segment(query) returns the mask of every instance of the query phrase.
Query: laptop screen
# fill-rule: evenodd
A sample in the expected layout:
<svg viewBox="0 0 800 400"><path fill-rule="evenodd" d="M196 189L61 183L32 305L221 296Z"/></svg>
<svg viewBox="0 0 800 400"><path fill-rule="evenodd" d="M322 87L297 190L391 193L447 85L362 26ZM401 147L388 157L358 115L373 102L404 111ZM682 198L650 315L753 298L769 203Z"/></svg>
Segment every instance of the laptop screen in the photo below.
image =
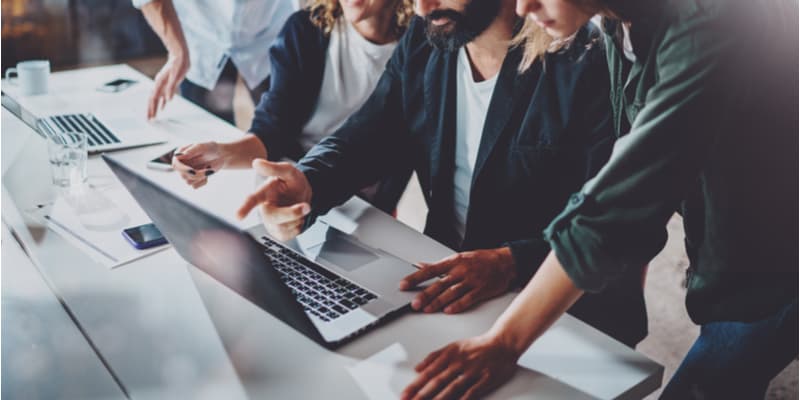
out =
<svg viewBox="0 0 800 400"><path fill-rule="evenodd" d="M328 347L327 343L286 286L282 283L277 272L273 269L264 253L264 249L248 234L231 224L207 212L171 193L107 155L103 155L104 160L180 255L187 261L231 289L316 342Z"/></svg>

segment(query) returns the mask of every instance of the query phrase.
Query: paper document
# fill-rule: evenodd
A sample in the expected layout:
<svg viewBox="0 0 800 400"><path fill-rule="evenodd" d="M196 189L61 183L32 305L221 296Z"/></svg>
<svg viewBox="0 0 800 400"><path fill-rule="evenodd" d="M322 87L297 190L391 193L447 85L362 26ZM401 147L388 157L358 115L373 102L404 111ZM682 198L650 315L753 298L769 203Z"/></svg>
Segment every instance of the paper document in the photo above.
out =
<svg viewBox="0 0 800 400"><path fill-rule="evenodd" d="M412 382L416 375L405 349L400 343L394 343L385 349L360 362L354 366L346 368L368 399L395 399L399 397L405 387Z"/></svg>
<svg viewBox="0 0 800 400"><path fill-rule="evenodd" d="M367 398L372 400L385 399L398 399L404 388L414 380L417 375L413 368L416 363L422 360L422 355L410 357L402 344L395 343L351 367L347 367L349 373ZM596 398L579 390L550 377L520 365L512 380L499 388L488 396L483 396L493 399L570 399L579 400Z"/></svg>
<svg viewBox="0 0 800 400"><path fill-rule="evenodd" d="M110 268L116 267L169 247L169 244L143 250L135 249L121 234L124 229L148 223L151 221L130 195L117 181L104 186L85 186L77 190L59 195L53 204L38 204L28 211L49 227L97 261Z"/></svg>

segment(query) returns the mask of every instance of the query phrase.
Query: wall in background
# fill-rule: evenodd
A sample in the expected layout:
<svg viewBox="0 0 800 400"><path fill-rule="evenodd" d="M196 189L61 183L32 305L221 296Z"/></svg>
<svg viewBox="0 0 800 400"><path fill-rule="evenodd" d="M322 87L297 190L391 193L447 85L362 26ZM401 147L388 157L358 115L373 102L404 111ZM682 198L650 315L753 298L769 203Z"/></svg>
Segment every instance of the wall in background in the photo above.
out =
<svg viewBox="0 0 800 400"><path fill-rule="evenodd" d="M2 0L2 70L15 65L19 61L29 59L50 59L53 70L64 69L80 65L90 65L122 62L132 58L165 54L165 50L138 10L132 6L130 0Z"/></svg>

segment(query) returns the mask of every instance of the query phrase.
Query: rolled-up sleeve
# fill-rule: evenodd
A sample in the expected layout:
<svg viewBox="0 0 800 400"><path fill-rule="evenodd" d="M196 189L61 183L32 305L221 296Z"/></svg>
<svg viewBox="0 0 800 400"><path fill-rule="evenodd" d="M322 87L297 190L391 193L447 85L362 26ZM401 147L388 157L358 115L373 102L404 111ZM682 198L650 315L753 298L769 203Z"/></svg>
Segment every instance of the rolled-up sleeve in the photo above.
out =
<svg viewBox="0 0 800 400"><path fill-rule="evenodd" d="M667 239L666 223L699 175L716 135L720 134L719 123L724 117L730 96L725 96L723 84L731 41L714 26L714 17L697 15L680 24L675 24L667 30L662 41L652 45L657 47L656 64L658 79L647 93L646 101L632 123L630 132L616 141L609 161L594 178L586 183L581 191L571 196L566 207L544 232L546 238L566 272L577 286L586 291L601 291L609 282L630 271L638 271L662 249Z"/></svg>

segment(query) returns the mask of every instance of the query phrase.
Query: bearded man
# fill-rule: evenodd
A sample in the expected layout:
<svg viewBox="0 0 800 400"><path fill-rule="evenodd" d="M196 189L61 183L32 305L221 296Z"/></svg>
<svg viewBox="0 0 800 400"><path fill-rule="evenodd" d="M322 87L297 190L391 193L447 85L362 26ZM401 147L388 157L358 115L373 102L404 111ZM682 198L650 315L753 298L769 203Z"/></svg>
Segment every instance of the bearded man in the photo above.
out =
<svg viewBox="0 0 800 400"><path fill-rule="evenodd" d="M400 168L415 169L429 210L424 233L459 252L434 264L420 264L420 270L399 282L400 289L410 290L431 279L436 279L412 300L412 309L425 312L458 313L526 283L550 249L541 232L558 213L566 200L608 160L613 140L608 74L599 32L588 23L568 40L550 43L549 50L537 60L523 60L523 48L531 43L512 41L523 22L515 15L515 0L417 0L415 19L398 45L371 97L340 129L311 149L296 165L257 160L252 164L261 175L273 177L246 199L238 213L241 218L259 205L265 226L272 235L285 240L299 234L315 217L344 202L359 190ZM640 279L626 279L597 294L586 296L571 309L572 314L632 347L646 335L646 315Z"/></svg>

